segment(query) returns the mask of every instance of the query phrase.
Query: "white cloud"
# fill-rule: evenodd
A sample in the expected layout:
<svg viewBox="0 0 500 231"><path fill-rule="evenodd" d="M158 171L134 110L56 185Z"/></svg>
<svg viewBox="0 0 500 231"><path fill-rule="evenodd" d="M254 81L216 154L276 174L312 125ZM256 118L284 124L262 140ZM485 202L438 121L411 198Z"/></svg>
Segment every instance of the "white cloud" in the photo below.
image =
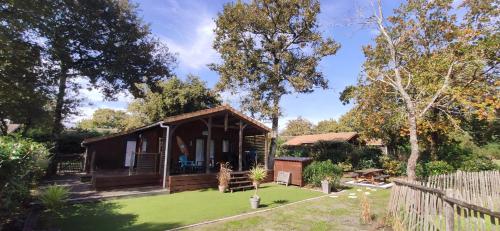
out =
<svg viewBox="0 0 500 231"><path fill-rule="evenodd" d="M215 27L215 22L210 17L206 17L199 22L194 30L194 34L188 34L182 35L186 38L181 41L176 40L163 36L162 38L170 49L172 51L178 54L180 65L192 69L199 69L204 67L208 64L218 61L218 55L212 47L212 43L215 36L213 31Z"/></svg>
<svg viewBox="0 0 500 231"><path fill-rule="evenodd" d="M115 110L126 110L127 105L133 100L132 95L125 91L118 93L115 101L105 101L104 96L99 90L89 85L88 79L82 78L76 78L74 81L82 86L82 87L79 91L78 97L84 98L82 104L78 109L79 114L70 117L65 120L64 123L66 126L73 127L79 121L83 119L90 118L94 112L98 109L103 108L107 108Z"/></svg>

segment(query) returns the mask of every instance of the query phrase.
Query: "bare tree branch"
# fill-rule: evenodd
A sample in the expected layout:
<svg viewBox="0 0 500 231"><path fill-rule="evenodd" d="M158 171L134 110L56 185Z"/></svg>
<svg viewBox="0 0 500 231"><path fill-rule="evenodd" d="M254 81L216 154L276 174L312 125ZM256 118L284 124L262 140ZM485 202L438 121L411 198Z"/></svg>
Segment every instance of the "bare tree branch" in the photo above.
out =
<svg viewBox="0 0 500 231"><path fill-rule="evenodd" d="M441 87L434 95L425 108L420 112L419 117L422 117L435 102L440 96L443 92L448 86L450 77L453 71L453 68L456 62L454 60L450 65L448 69L448 71L445 77L445 79L442 86Z"/></svg>

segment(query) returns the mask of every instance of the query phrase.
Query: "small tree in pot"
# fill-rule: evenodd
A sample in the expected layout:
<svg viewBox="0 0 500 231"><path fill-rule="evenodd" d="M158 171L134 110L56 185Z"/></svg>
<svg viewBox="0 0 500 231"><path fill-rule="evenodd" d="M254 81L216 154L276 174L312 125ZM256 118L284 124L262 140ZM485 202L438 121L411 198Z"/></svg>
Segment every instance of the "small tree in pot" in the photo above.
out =
<svg viewBox="0 0 500 231"><path fill-rule="evenodd" d="M249 178L252 179L254 187L255 187L255 194L250 198L250 202L252 209L256 209L259 207L260 201L260 197L257 195L258 191L258 186L259 188L261 182L266 178L267 174L267 172L265 168L260 165L257 165L250 170L249 174Z"/></svg>
<svg viewBox="0 0 500 231"><path fill-rule="evenodd" d="M231 171L229 163L225 162L227 163L221 163L220 166L220 170L218 174L217 173L217 177L219 184L219 191L221 192L225 192L227 189L229 185Z"/></svg>

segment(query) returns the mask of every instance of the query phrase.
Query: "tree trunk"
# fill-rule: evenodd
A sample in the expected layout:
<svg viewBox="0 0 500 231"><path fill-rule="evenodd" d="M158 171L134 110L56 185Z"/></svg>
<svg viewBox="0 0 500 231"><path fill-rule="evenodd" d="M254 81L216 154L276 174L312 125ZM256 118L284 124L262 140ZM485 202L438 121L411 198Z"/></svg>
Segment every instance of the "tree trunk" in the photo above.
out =
<svg viewBox="0 0 500 231"><path fill-rule="evenodd" d="M272 119L272 129L270 143L270 150L268 164L269 162L269 167L272 166L273 166L275 154L276 154L277 146L278 125L279 116L275 115L273 115L271 119Z"/></svg>
<svg viewBox="0 0 500 231"><path fill-rule="evenodd" d="M270 143L270 150L268 164L269 162L269 167L274 165L274 158L276 153L277 147L278 130L279 126L279 118L280 114L279 107L279 103L281 96L276 94L273 98L273 105L271 117L272 123L272 129ZM277 91L275 88L275 92Z"/></svg>
<svg viewBox="0 0 500 231"><path fill-rule="evenodd" d="M415 113L413 109L409 109L408 115L408 119L410 136L411 153L408 160L407 169L407 173L408 179L413 180L417 179L416 178L415 170L418 158L419 158L419 148L418 144L417 127L417 118Z"/></svg>
<svg viewBox="0 0 500 231"><path fill-rule="evenodd" d="M54 111L54 118L52 130L52 138L55 144L53 151L52 159L49 163L49 165L46 173L48 176L56 174L57 170L57 164L54 160L57 155L59 151L59 141L60 135L63 129L62 121L62 117L64 104L65 94L67 79L67 68L64 67L64 65L62 65L59 81L58 91L56 101L56 105Z"/></svg>
<svg viewBox="0 0 500 231"><path fill-rule="evenodd" d="M63 67L60 74L59 81L58 91L56 101L56 105L54 111L54 118L52 131L52 135L54 139L60 138L59 137L59 136L63 129L62 121L62 117L64 104L65 94L67 79L67 69Z"/></svg>

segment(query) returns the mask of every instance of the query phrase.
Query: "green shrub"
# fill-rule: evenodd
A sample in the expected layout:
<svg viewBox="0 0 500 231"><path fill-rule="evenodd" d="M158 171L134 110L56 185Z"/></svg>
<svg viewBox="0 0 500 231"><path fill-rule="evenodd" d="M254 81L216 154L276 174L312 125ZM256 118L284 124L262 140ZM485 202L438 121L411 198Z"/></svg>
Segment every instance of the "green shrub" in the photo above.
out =
<svg viewBox="0 0 500 231"><path fill-rule="evenodd" d="M304 178L306 182L315 186L321 186L321 181L329 177L333 177L334 186L338 185L343 173L342 169L338 166L333 164L331 160L327 160L325 161L314 161L304 169Z"/></svg>
<svg viewBox="0 0 500 231"><path fill-rule="evenodd" d="M374 160L368 159L364 159L360 161L358 165L358 169L364 169L373 168L377 167L377 165Z"/></svg>
<svg viewBox="0 0 500 231"><path fill-rule="evenodd" d="M451 173L455 170L451 165L444 161L431 161L424 164L421 163L417 165L416 171L416 175L420 178L422 178L434 175L439 175Z"/></svg>
<svg viewBox="0 0 500 231"><path fill-rule="evenodd" d="M16 216L18 212L21 212L23 205L30 201L30 191L38 179L43 176L48 163L47 158L49 153L45 146L39 143L34 142L31 140L18 137L6 136L0 136L0 221L5 221Z"/></svg>
<svg viewBox="0 0 500 231"><path fill-rule="evenodd" d="M495 163L490 159L484 156L475 156L463 162L459 168L460 170L467 171L485 171L498 169Z"/></svg>
<svg viewBox="0 0 500 231"><path fill-rule="evenodd" d="M48 187L44 190L40 196L40 200L45 207L47 209L52 212L57 213L59 213L60 209L64 206L65 202L69 195L69 191L66 187L54 185Z"/></svg>
<svg viewBox="0 0 500 231"><path fill-rule="evenodd" d="M352 170L353 168L352 164L346 161L347 162L342 162L338 163L338 165L344 172L348 172Z"/></svg>
<svg viewBox="0 0 500 231"><path fill-rule="evenodd" d="M382 158L381 157L382 166L386 174L388 174L392 176L399 176L403 174L404 172L401 171L404 164L404 162L396 160L390 159L390 158L386 156Z"/></svg>

